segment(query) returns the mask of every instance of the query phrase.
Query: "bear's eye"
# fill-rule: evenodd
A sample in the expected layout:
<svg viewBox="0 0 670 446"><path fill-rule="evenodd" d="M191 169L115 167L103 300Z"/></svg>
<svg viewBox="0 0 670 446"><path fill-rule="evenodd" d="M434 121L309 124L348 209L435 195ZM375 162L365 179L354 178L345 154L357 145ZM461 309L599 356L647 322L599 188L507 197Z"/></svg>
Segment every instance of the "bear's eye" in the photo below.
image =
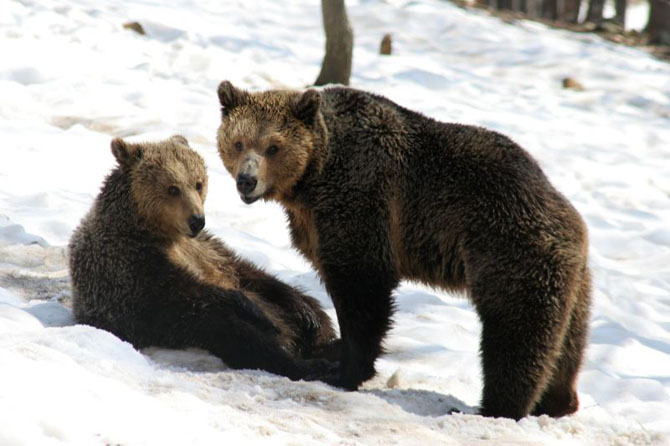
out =
<svg viewBox="0 0 670 446"><path fill-rule="evenodd" d="M271 156L275 155L278 151L279 150L278 146L274 145L272 145L267 149L266 154L267 156Z"/></svg>
<svg viewBox="0 0 670 446"><path fill-rule="evenodd" d="M195 186L195 187L197 191L201 191L203 186L202 182L197 182Z"/></svg>
<svg viewBox="0 0 670 446"><path fill-rule="evenodd" d="M178 187L174 186L170 186L168 189L168 194L172 196L177 196L180 194L180 190Z"/></svg>
<svg viewBox="0 0 670 446"><path fill-rule="evenodd" d="M238 141L236 142L235 142L234 146L237 152L241 152L243 150L243 146L242 142Z"/></svg>

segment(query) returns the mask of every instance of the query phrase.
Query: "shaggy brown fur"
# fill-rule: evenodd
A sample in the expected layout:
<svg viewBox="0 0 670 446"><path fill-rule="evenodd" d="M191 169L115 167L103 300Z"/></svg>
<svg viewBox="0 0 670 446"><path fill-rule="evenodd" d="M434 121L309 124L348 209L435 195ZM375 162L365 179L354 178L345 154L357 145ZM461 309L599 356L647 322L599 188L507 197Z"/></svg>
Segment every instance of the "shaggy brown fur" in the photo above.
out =
<svg viewBox="0 0 670 446"><path fill-rule="evenodd" d="M334 364L320 359L307 359L317 356L337 356L337 346L330 320L314 299L272 277L250 263L239 258L221 242L201 230L204 225L203 205L207 191L207 176L203 160L180 135L158 143L129 144L119 139L112 141L112 151L119 164L108 177L92 209L72 236L69 247L74 313L78 321L108 330L138 347L153 345L173 348L198 347L208 350L234 368L260 368L296 379L313 377L327 372Z"/></svg>
<svg viewBox="0 0 670 446"><path fill-rule="evenodd" d="M482 128L439 122L404 108L382 97L348 88L331 88L318 92L271 91L252 94L222 82L218 91L224 117L218 132L218 146L224 165L236 179L241 199L249 203L261 198L278 200L286 209L294 246L314 264L335 304L343 342L339 374L324 377L329 382L352 390L375 374L374 364L391 323L393 304L391 293L402 278L447 289L467 291L482 321L481 356L484 380L481 414L519 419L529 413L559 416L574 412L578 406L576 381L586 341L590 299L590 280L587 265L587 229L574 207L550 184L533 157L505 136Z"/></svg>

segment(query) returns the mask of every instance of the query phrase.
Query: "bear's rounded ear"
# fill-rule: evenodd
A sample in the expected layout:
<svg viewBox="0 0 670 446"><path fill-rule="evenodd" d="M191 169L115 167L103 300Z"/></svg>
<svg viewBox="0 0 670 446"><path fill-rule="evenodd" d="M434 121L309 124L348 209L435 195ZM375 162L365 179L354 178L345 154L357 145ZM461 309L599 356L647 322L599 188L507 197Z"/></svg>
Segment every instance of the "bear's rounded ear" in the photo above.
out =
<svg viewBox="0 0 670 446"><path fill-rule="evenodd" d="M171 135L170 139L181 144L185 145L190 147L188 141L184 136L177 134L172 136Z"/></svg>
<svg viewBox="0 0 670 446"><path fill-rule="evenodd" d="M294 106L294 113L296 117L310 127L316 120L317 114L319 110L321 102L321 94L316 90L311 89L304 92L297 101Z"/></svg>
<svg viewBox="0 0 670 446"><path fill-rule="evenodd" d="M221 107L222 117L227 116L232 109L245 103L248 95L248 93L233 86L231 82L227 81L222 81L219 86L217 91Z"/></svg>
<svg viewBox="0 0 670 446"><path fill-rule="evenodd" d="M114 138L111 143L111 150L118 163L123 167L130 167L138 161L142 159L142 149L134 145L128 145L122 138Z"/></svg>

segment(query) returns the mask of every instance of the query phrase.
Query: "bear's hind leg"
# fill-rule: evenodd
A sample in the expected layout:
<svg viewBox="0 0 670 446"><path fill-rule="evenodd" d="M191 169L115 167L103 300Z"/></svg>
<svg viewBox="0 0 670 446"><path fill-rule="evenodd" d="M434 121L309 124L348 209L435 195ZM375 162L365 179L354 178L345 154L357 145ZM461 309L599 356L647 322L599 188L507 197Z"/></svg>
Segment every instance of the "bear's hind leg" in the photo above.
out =
<svg viewBox="0 0 670 446"><path fill-rule="evenodd" d="M484 379L483 396L480 413L485 416L513 418L517 420L529 414L539 399L551 376L567 327L568 319L573 305L574 293L561 277L555 275L551 268L535 270L537 277L518 280L508 271L491 276L472 288L473 299L482 321L481 354Z"/></svg>
<svg viewBox="0 0 670 446"><path fill-rule="evenodd" d="M585 269L577 294L577 300L573 309L568 330L564 338L561 352L551 379L534 410L532 415L540 415L544 414L554 417L559 417L573 413L579 408L579 402L576 389L577 374L580 368L587 339L589 314L591 295L591 287L589 271Z"/></svg>

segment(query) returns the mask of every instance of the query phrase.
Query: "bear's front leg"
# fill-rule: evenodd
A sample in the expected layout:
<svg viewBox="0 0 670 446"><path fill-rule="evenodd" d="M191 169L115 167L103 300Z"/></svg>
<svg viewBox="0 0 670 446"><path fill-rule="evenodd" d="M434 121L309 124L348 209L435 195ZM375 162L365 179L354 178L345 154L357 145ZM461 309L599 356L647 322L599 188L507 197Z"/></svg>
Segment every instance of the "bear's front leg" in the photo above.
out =
<svg viewBox="0 0 670 446"><path fill-rule="evenodd" d="M392 292L399 283L399 276L394 265L390 242L387 210L378 190L370 188L364 190L359 187L340 191L337 195L322 195L314 212L317 237L315 265L336 309L341 339L339 373L324 379L327 383L354 391L361 383L375 376L375 360L383 351L382 343L390 327L393 310Z"/></svg>
<svg viewBox="0 0 670 446"><path fill-rule="evenodd" d="M341 343L340 370L336 376L327 377L325 381L333 385L354 391L363 382L373 377L376 373L374 365L376 359L383 351L382 342L391 325L393 306L391 293L398 283L396 276L387 266L366 262L364 258L359 258L357 262L334 263L322 262L322 269L326 287L335 305L340 329Z"/></svg>

